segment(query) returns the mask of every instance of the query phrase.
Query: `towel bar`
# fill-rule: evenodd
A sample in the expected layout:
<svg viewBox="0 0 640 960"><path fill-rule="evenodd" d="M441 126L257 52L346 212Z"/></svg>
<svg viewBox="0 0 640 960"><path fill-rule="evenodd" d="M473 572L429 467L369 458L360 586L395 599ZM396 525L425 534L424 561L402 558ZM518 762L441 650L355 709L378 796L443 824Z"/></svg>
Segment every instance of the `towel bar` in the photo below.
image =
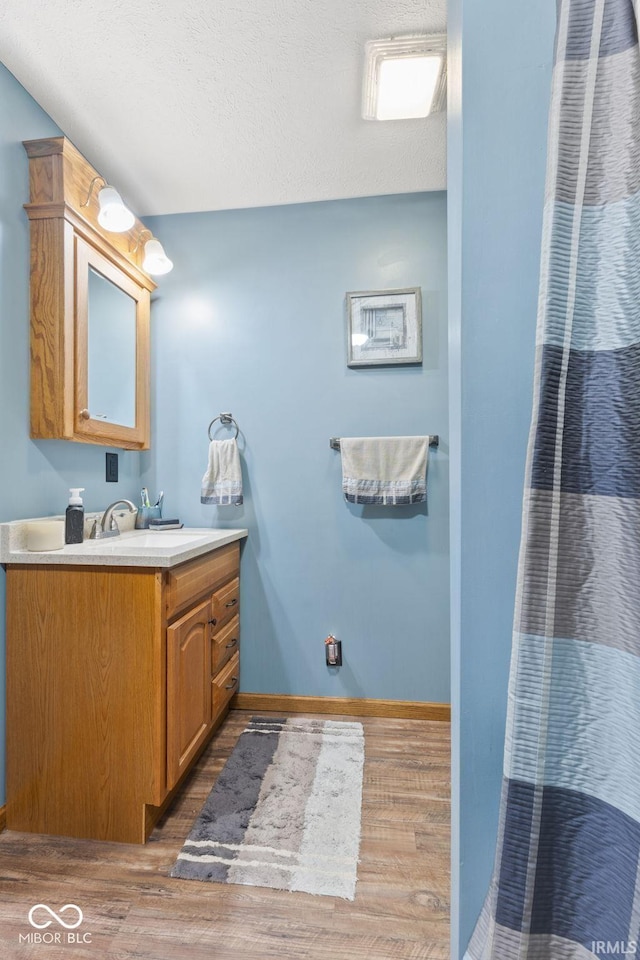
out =
<svg viewBox="0 0 640 960"><path fill-rule="evenodd" d="M230 413L221 413L210 422L208 429L209 440L213 439L211 435L211 429L218 420L224 425L228 425L233 424L236 429L235 439L237 439L239 435L239 427L237 423Z"/></svg>
<svg viewBox="0 0 640 960"><path fill-rule="evenodd" d="M329 443L331 449L338 450L340 449L340 438L336 437L331 437ZM436 448L439 446L439 435L429 435L429 446Z"/></svg>

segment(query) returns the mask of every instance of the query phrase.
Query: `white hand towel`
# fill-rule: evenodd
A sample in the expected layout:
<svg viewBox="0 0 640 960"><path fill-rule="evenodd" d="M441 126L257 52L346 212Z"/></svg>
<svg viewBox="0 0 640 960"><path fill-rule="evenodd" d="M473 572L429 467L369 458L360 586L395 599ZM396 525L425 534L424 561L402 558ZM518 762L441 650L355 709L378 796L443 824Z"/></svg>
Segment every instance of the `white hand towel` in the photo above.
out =
<svg viewBox="0 0 640 960"><path fill-rule="evenodd" d="M428 458L428 437L420 436L396 437L342 438L340 443L343 472L342 488L346 500L353 503L393 505L405 505L426 501L426 477Z"/></svg>
<svg viewBox="0 0 640 960"><path fill-rule="evenodd" d="M219 440L214 440L210 442L208 464L207 469L202 479L201 502L205 504L228 505L241 505L243 501L241 466L237 443L235 439Z"/></svg>

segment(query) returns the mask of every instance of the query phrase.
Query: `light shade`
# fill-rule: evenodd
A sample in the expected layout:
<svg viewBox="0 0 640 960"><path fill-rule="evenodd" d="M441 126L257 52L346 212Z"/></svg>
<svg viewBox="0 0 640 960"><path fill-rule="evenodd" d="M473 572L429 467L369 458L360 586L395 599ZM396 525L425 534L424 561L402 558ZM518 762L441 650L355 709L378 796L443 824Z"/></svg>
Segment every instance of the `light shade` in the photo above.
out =
<svg viewBox="0 0 640 960"><path fill-rule="evenodd" d="M446 34L431 35L433 36L391 38L367 43L362 107L363 119L383 120L423 118L444 108L446 95Z"/></svg>
<svg viewBox="0 0 640 960"><path fill-rule="evenodd" d="M157 239L152 237L151 239L147 240L144 246L144 255L142 267L145 271L151 275L162 275L170 272L173 268L173 263L167 256L161 243Z"/></svg>
<svg viewBox="0 0 640 960"><path fill-rule="evenodd" d="M128 231L135 224L135 216L125 205L120 195L114 187L107 185L100 190L98 197L99 208L98 219L99 224L108 231L119 233Z"/></svg>

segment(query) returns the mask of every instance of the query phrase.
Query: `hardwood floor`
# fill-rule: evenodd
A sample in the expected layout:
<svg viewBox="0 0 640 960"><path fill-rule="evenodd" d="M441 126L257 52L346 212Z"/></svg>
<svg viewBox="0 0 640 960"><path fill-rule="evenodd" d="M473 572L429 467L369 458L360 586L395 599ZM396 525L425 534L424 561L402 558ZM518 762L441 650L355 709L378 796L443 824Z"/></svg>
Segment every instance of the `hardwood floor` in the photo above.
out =
<svg viewBox="0 0 640 960"><path fill-rule="evenodd" d="M5 958L68 960L265 960L446 960L449 954L449 725L444 722L361 717L365 732L365 764L361 854L355 902L256 887L173 880L167 874L193 822L251 713L234 709L214 737L168 814L159 824L146 847L55 838L6 831L0 835L0 957ZM29 909L39 902L58 912L64 904L78 904L85 920L72 934L91 939L62 945L23 939L38 933L28 922ZM39 936L67 935L55 920ZM48 917L41 907L33 918L42 924Z"/></svg>

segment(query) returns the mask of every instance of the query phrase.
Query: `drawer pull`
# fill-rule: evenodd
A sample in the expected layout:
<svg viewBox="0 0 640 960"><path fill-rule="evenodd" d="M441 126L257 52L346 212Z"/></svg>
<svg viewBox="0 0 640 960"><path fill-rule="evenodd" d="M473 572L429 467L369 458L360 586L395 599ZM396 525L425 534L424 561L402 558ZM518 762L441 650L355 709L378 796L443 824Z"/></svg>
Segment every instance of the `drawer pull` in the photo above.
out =
<svg viewBox="0 0 640 960"><path fill-rule="evenodd" d="M230 642L225 645L225 649L229 649L233 647L238 643L238 638L234 638L230 640Z"/></svg>
<svg viewBox="0 0 640 960"><path fill-rule="evenodd" d="M235 606L238 602L238 598L233 598L233 599L226 603L225 606L227 608Z"/></svg>
<svg viewBox="0 0 640 960"><path fill-rule="evenodd" d="M210 625L215 626L217 623L217 619L215 618L211 618L213 619L209 619L208 622Z"/></svg>
<svg viewBox="0 0 640 960"><path fill-rule="evenodd" d="M231 683L226 685L225 684L225 689L230 690L234 688L237 684L238 682L238 678L236 677L232 677L231 679Z"/></svg>

